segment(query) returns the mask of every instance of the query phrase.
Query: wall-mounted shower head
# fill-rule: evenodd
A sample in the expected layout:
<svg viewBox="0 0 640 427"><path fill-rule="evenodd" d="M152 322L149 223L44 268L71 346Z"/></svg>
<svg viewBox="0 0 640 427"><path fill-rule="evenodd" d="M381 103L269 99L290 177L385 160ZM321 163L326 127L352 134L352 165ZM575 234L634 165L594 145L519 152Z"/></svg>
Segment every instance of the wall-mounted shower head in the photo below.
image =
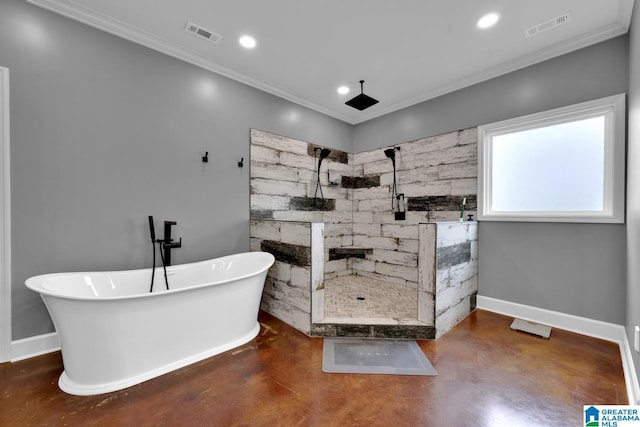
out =
<svg viewBox="0 0 640 427"><path fill-rule="evenodd" d="M391 148L384 150L385 155L389 158L393 160L395 159L395 152L400 150L400 147L395 147Z"/></svg>
<svg viewBox="0 0 640 427"><path fill-rule="evenodd" d="M320 160L322 160L330 155L331 151L330 149L324 148L325 149L321 149L320 156Z"/></svg>
<svg viewBox="0 0 640 427"><path fill-rule="evenodd" d="M393 147L395 148L391 148L384 150L385 155L389 158L391 159L394 169L394 173L395 171L395 152L401 149L398 147Z"/></svg>
<svg viewBox="0 0 640 427"><path fill-rule="evenodd" d="M395 159L395 150L394 148L391 148L384 150L385 155L389 158L393 160Z"/></svg>
<svg viewBox="0 0 640 427"><path fill-rule="evenodd" d="M320 151L320 152L317 169L319 174L321 164L323 160L329 156L331 152L331 150L326 148L315 147L313 151Z"/></svg>
<svg viewBox="0 0 640 427"><path fill-rule="evenodd" d="M315 147L314 150L315 152L320 151L317 168L317 179L316 190L314 196L315 199L319 188L322 199L323 197L322 189L320 181L320 171L321 165L323 160L329 156L331 152L331 150L326 148Z"/></svg>

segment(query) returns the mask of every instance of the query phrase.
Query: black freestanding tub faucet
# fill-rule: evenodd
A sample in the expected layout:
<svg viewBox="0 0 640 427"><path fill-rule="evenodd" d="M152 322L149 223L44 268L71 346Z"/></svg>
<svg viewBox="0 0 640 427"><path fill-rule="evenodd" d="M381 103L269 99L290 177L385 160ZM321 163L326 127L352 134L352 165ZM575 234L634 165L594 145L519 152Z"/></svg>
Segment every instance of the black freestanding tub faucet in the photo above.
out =
<svg viewBox="0 0 640 427"><path fill-rule="evenodd" d="M164 240L161 241L161 245L164 253L164 262L167 266L171 265L171 249L179 248L181 247L182 237L178 242L174 242L171 236L171 227L178 224L174 221L164 221Z"/></svg>

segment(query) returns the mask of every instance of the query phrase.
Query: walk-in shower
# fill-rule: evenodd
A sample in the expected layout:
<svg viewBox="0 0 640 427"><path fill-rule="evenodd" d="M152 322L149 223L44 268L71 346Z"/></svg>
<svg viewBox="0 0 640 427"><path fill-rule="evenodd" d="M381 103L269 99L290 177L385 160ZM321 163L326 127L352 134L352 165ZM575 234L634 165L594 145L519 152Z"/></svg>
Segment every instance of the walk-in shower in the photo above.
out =
<svg viewBox="0 0 640 427"><path fill-rule="evenodd" d="M262 302L264 310L310 335L358 334L362 336L433 337L446 328L442 323L451 324L469 312L475 283L476 241L471 223L458 222L460 201L465 197L472 201L467 210L474 212L476 179L468 173L476 168L477 146L469 143L474 132L458 131L445 135L357 153L347 153L335 148L328 148L252 129L251 180L251 249L269 252L276 256L276 264L268 277ZM334 174L327 187L325 175L328 168ZM397 214L406 214L406 218L399 218Z"/></svg>

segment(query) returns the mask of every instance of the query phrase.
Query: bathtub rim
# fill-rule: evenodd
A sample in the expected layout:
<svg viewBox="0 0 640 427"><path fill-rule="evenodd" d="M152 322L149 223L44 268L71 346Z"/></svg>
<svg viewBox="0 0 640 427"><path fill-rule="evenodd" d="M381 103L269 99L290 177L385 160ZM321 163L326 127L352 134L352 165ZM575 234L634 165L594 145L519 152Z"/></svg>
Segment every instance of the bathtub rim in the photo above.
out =
<svg viewBox="0 0 640 427"><path fill-rule="evenodd" d="M235 276L227 279L214 282L208 282L178 289L160 290L153 292L145 292L137 294L116 296L79 296L60 293L43 288L41 285L46 279L52 277L89 275L94 274L126 273L149 272L149 280L151 277L152 268L121 270L88 271L76 272L67 272L49 273L33 276L25 280L25 286L31 290L40 294L62 299L88 301L113 301L143 298L158 297L205 287L215 285L220 285L252 277L261 274L272 266L275 262L275 258L271 253L262 251L248 251L194 262L174 265L167 267L167 273L175 269L188 267L206 263L245 256L252 256L249 254L258 254L265 257L269 261L259 267L259 269L248 274ZM163 266L155 267L157 275L163 275Z"/></svg>

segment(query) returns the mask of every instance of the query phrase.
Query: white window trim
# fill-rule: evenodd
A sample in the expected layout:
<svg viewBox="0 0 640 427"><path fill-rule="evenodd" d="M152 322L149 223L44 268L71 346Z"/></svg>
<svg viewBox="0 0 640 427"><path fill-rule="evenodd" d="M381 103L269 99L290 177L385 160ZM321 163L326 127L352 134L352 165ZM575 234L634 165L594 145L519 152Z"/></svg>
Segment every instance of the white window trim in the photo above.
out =
<svg viewBox="0 0 640 427"><path fill-rule="evenodd" d="M625 215L624 207L625 199L625 155L626 151L625 114L625 93L612 96L486 125L478 126L478 219L482 221L560 222L591 223L624 223ZM491 206L492 137L499 135L598 116L605 113L604 208L601 212L566 212L554 211L518 212L492 211Z"/></svg>

